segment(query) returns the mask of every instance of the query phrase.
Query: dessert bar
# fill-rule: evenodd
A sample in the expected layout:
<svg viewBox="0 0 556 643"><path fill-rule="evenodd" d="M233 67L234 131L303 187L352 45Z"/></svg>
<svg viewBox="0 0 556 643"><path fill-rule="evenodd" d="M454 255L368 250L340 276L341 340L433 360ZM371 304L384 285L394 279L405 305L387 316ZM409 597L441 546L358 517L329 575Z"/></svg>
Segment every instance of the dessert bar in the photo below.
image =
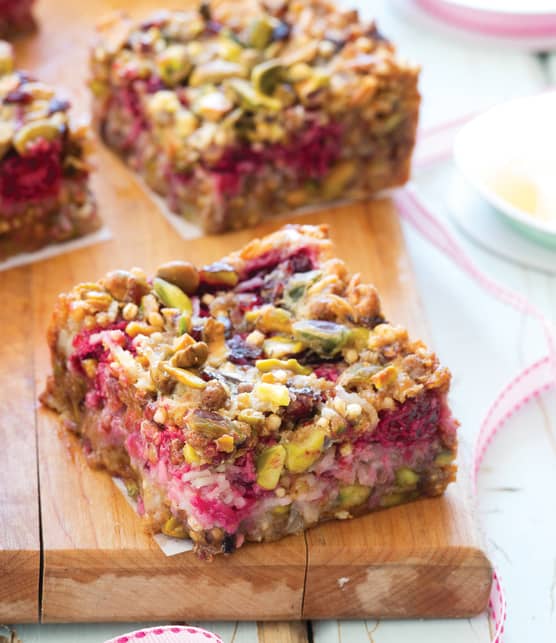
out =
<svg viewBox="0 0 556 643"><path fill-rule="evenodd" d="M183 259L161 265L152 279L139 269L113 271L99 281L81 284L59 297L48 334L53 370L41 401L60 413L66 427L78 435L90 463L124 479L150 531L192 539L201 557L232 552L246 541L272 541L332 519L342 520L420 498L442 494L456 472L457 426L446 401L451 375L422 342L410 339L404 329L385 321L375 288L350 273L334 252L325 226L287 226L271 235L255 240L221 260L198 268Z"/></svg>
<svg viewBox="0 0 556 643"><path fill-rule="evenodd" d="M0 40L0 261L19 253L37 250L47 245L75 238L98 229L101 225L94 199L88 187L90 167L86 157L89 133L87 126L72 124L69 115L70 103L56 94L54 89L22 71L14 71L11 45Z"/></svg>
<svg viewBox="0 0 556 643"><path fill-rule="evenodd" d="M288 2L226 2L213 7L207 3L190 12L160 12L137 24L118 16L100 25L100 36L91 53L91 81L95 118L105 143L117 150L154 191L163 196L171 210L200 225L207 234L243 228L269 215L339 200L365 198L383 189L403 184L408 178L419 110L418 67L403 61L373 23L361 20L356 11L341 10L325 0L292 0Z"/></svg>

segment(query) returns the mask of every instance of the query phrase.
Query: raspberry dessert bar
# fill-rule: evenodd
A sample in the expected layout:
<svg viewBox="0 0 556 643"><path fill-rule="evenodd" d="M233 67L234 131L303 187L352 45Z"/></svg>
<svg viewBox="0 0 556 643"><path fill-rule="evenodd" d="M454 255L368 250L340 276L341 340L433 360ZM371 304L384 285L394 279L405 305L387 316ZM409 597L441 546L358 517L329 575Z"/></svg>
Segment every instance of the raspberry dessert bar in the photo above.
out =
<svg viewBox="0 0 556 643"><path fill-rule="evenodd" d="M232 552L246 541L272 541L330 519L344 519L423 497L440 495L455 475L456 428L446 400L451 375L422 342L409 339L405 330L384 321L375 289L350 273L334 254L324 226L287 226L272 235L251 242L241 250L200 269L183 260L163 264L151 280L139 269L111 272L98 282L84 283L59 297L48 335L54 368L41 401L61 414L65 425L80 436L88 461L124 479L150 529L174 536L191 538L200 557Z"/></svg>
<svg viewBox="0 0 556 643"><path fill-rule="evenodd" d="M5 37L9 38L18 34L32 31L36 25L32 13L32 7L35 0L0 0L0 37Z"/></svg>
<svg viewBox="0 0 556 643"><path fill-rule="evenodd" d="M100 227L94 200L88 188L89 165L85 157L88 143L88 128L84 126L72 126L68 115L69 103L57 96L52 88L36 80L25 72L13 71L13 58L10 45L0 40L0 261L22 252L36 250L47 245L81 236Z"/></svg>
<svg viewBox="0 0 556 643"><path fill-rule="evenodd" d="M420 98L417 87L418 68L399 59L392 44L381 35L374 23L360 20L356 11L341 10L325 0L295 0L266 2L224 2L213 8L205 2L197 12L162 12L135 26L119 17L100 26L101 37L91 53L91 87L94 97L94 112L104 140L127 160L155 191L164 196L170 209L202 226L205 232L214 233L251 226L265 215L342 199L359 199L407 181L415 136Z"/></svg>

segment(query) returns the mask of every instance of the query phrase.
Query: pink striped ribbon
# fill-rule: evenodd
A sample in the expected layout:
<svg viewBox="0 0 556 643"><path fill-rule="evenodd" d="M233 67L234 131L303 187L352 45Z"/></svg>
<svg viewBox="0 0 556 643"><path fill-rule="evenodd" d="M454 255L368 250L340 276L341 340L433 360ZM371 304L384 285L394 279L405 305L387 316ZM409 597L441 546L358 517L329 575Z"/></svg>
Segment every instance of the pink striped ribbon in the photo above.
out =
<svg viewBox="0 0 556 643"><path fill-rule="evenodd" d="M401 216L436 247L443 252L473 279L479 285L498 300L512 307L520 313L535 318L543 329L548 348L548 355L526 368L501 390L489 408L481 424L474 450L472 479L473 489L476 495L478 473L487 450L494 437L508 419L516 413L522 406L542 393L556 386L556 333L552 325L539 310L524 297L502 286L480 271L468 256L444 224L428 208L411 185L394 193L394 200ZM491 595L489 602L489 614L494 625L493 643L501 643L506 619L507 606L498 572L494 571Z"/></svg>

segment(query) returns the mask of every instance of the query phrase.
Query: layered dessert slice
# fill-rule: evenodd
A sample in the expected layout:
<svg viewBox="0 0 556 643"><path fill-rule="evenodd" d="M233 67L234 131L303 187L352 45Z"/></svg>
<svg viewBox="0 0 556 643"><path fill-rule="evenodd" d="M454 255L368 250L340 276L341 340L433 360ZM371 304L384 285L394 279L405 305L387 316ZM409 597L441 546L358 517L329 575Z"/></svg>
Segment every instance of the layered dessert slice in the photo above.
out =
<svg viewBox="0 0 556 643"><path fill-rule="evenodd" d="M99 282L83 283L59 298L48 334L54 370L41 401L60 413L66 426L79 435L89 461L124 479L150 529L174 536L192 538L199 556L208 557L220 552L230 553L246 541L272 541L330 519L344 519L423 497L441 495L455 475L456 427L446 400L451 375L421 341L412 341L405 330L384 321L375 287L360 282L334 254L324 226L288 226L200 270L183 260L163 264L151 280L139 269L112 272Z"/></svg>
<svg viewBox="0 0 556 643"><path fill-rule="evenodd" d="M95 202L88 187L90 166L86 158L89 132L87 126L72 124L69 117L69 102L58 96L55 90L24 72L14 71L12 51L8 43L0 41L0 261L25 251L34 251L47 245L79 237L100 227L100 220L97 215Z"/></svg>
<svg viewBox="0 0 556 643"><path fill-rule="evenodd" d="M35 28L36 24L32 14L32 10L35 0L0 0L0 37L5 38L10 38L17 35L31 31Z"/></svg>
<svg viewBox="0 0 556 643"><path fill-rule="evenodd" d="M91 87L94 97L94 111L102 136L109 146L117 150L154 190L164 196L171 210L200 224L205 232L214 233L246 227L269 215L301 207L343 199L359 199L407 181L419 110L418 68L399 59L392 44L383 37L373 22L361 21L356 11L341 10L325 0L298 0L267 2L252 2L203 3L197 12L160 12L138 25L118 17L100 26L100 39L91 52Z"/></svg>

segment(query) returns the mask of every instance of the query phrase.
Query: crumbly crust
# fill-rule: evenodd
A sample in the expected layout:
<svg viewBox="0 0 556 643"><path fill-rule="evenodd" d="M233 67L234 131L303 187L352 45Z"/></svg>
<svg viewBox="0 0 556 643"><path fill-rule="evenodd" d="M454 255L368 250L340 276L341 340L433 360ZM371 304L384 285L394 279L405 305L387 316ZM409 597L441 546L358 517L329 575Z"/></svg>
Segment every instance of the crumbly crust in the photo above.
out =
<svg viewBox="0 0 556 643"><path fill-rule="evenodd" d="M424 495L439 495L455 476L456 425L445 402L451 376L422 342L411 340L405 330L385 322L375 288L348 272L344 263L335 257L325 226L288 226L198 270L186 261L162 265L152 281L139 269L112 272L98 282L81 284L59 298L48 334L54 371L41 400L62 413L68 426L80 434L91 461L131 481L152 529L193 538L201 555L231 550L247 540L272 540L330 518L345 518Z"/></svg>
<svg viewBox="0 0 556 643"><path fill-rule="evenodd" d="M200 222L206 231L217 232L252 225L265 216L294 208L346 198L360 199L385 188L404 183L408 179L410 155L414 144L420 98L417 86L419 68L402 60L372 22L361 21L356 11L345 11L324 0L292 0L288 2L224 2L189 12L160 12L138 25L119 15L100 25L100 39L91 52L91 85L95 115L106 143L120 151L154 190L165 196L171 210Z"/></svg>

